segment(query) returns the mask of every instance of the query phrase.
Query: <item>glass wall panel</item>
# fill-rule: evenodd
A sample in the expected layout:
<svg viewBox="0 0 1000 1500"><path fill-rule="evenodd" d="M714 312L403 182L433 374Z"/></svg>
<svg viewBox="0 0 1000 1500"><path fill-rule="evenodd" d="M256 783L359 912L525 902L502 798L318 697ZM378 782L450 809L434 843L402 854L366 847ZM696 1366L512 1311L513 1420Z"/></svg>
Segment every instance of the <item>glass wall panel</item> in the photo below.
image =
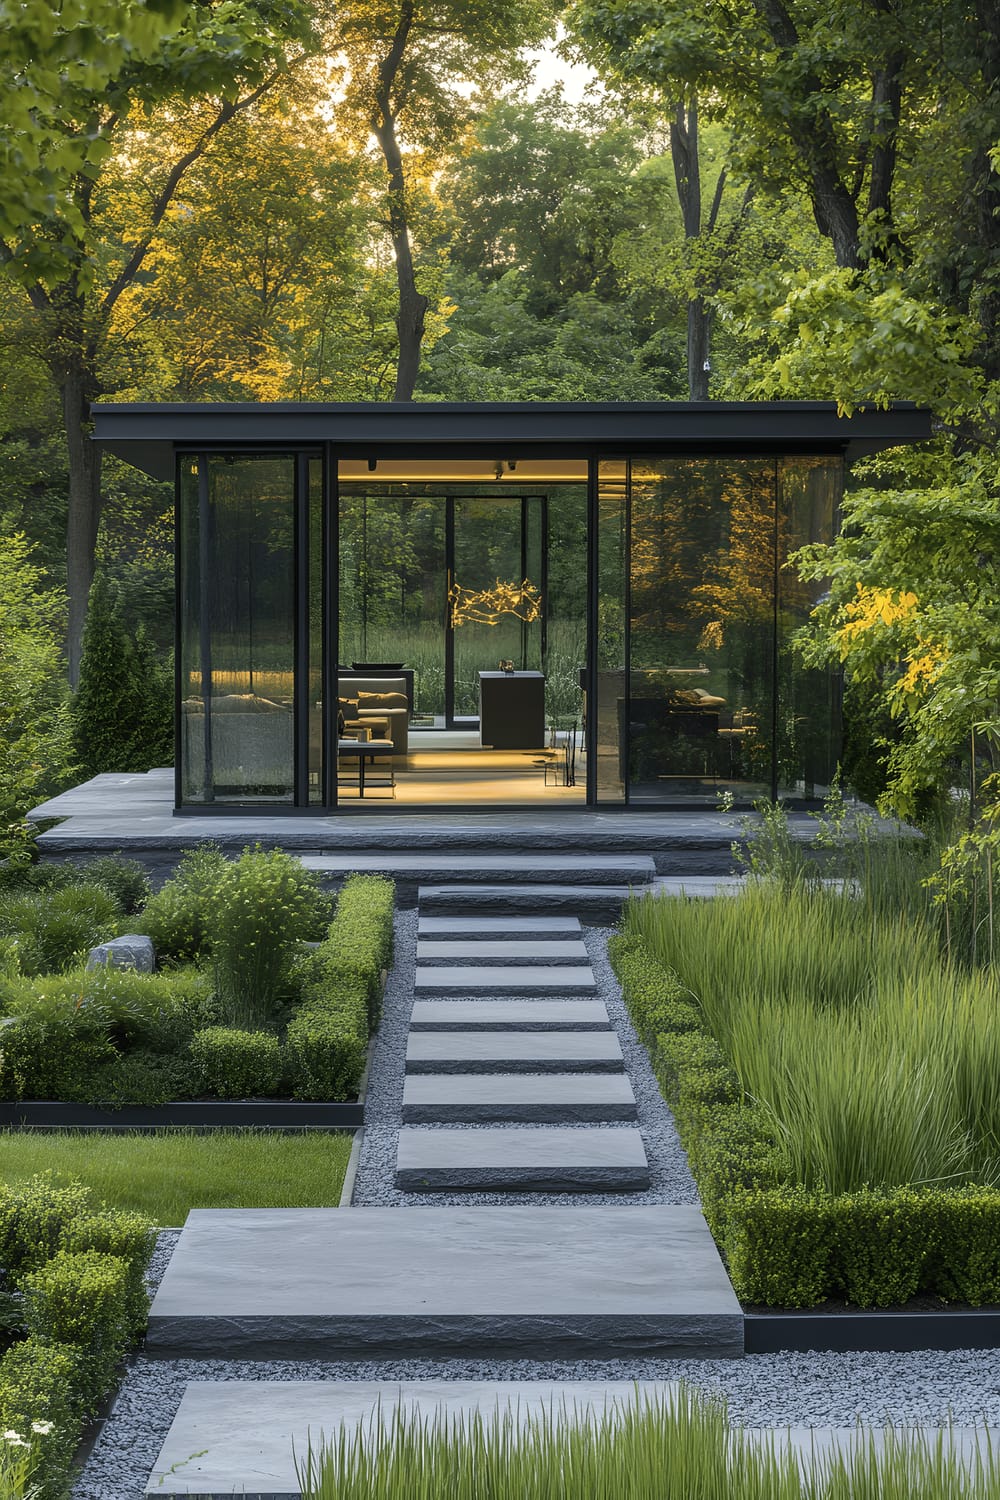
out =
<svg viewBox="0 0 1000 1500"><path fill-rule="evenodd" d="M631 803L677 801L713 805L721 791L730 790L741 799L770 793L774 734L775 468L774 460L632 458L630 479L629 682L616 705L619 745L627 745L628 796Z"/></svg>
<svg viewBox="0 0 1000 1500"><path fill-rule="evenodd" d="M454 497L454 597L451 617L454 633L454 719L479 718L479 672L498 669L500 661L512 661L516 670L541 670L541 620L528 623L517 612L516 594L525 580L540 589L540 556L528 557L528 539L521 528L525 506L518 494L482 497ZM506 598L512 607L502 608ZM536 526L536 542L541 540Z"/></svg>
<svg viewBox="0 0 1000 1500"><path fill-rule="evenodd" d="M355 662L378 665L400 663L414 672L414 714L420 718L444 713L445 682L444 620L446 611L445 502L442 496L410 493L381 494L375 486L368 491L340 486L340 665L351 668Z"/></svg>
<svg viewBox="0 0 1000 1500"><path fill-rule="evenodd" d="M295 459L283 455L263 457L218 456L181 459L181 799L186 802L293 800L294 683L294 523Z"/></svg>
<svg viewBox="0 0 1000 1500"><path fill-rule="evenodd" d="M623 707L626 697L628 531L627 526L628 462L613 460L599 462L598 487L596 685L596 703L587 703L587 752L596 758L596 796L601 803L622 803L625 795L627 743L622 734Z"/></svg>
<svg viewBox="0 0 1000 1500"><path fill-rule="evenodd" d="M798 549L811 543L831 543L838 518L843 472L841 460L833 458L789 458L779 463L778 592L778 782L780 794L802 799L823 798L831 783L840 757L842 736L840 674L826 669L808 669L792 646L793 635L805 624L827 587L822 581L803 582L788 558Z"/></svg>
<svg viewBox="0 0 1000 1500"><path fill-rule="evenodd" d="M310 804L323 804L323 670L325 649L323 603L324 534L323 519L323 464L319 458L308 461L308 521L309 541L308 612L309 656L307 666L309 714L308 783L308 799Z"/></svg>

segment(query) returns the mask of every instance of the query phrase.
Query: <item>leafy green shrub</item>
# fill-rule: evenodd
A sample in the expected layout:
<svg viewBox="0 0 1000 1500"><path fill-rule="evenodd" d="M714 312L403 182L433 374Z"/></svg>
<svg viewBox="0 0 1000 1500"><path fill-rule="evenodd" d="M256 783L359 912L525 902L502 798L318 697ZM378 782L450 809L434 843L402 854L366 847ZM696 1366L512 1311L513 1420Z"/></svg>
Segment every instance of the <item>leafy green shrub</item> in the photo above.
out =
<svg viewBox="0 0 1000 1500"><path fill-rule="evenodd" d="M145 1284L145 1272L156 1244L156 1228L150 1220L138 1213L114 1210L104 1210L72 1218L65 1223L60 1240L60 1249L70 1255L91 1251L118 1258L127 1267L125 1309L130 1335L137 1338L145 1328L148 1311L148 1299Z"/></svg>
<svg viewBox="0 0 1000 1500"><path fill-rule="evenodd" d="M675 974L655 961L638 938L620 933L610 939L608 949L639 1035L647 1046L652 1046L660 1033L679 1032L699 1029L703 1023L697 1007L691 1003Z"/></svg>
<svg viewBox="0 0 1000 1500"><path fill-rule="evenodd" d="M120 908L117 899L102 885L81 883L54 889L21 894L9 893L0 896L0 935L16 939L18 964L21 973L30 976L63 971L82 960L89 948L112 938L119 932Z"/></svg>
<svg viewBox="0 0 1000 1500"><path fill-rule="evenodd" d="M330 914L330 901L315 876L282 850L245 849L239 860L232 864L217 893L210 942L217 996L224 1021L253 1029L273 1024L300 941L321 935Z"/></svg>
<svg viewBox="0 0 1000 1500"><path fill-rule="evenodd" d="M369 1034L377 1027L380 1012L381 976L392 960L393 883L380 877L352 876L339 893L336 913L326 940L297 966L303 1001L286 1030L286 1069L291 1079L294 1098L306 1100L330 1100L354 1098L363 1072Z"/></svg>
<svg viewBox="0 0 1000 1500"><path fill-rule="evenodd" d="M136 931L150 936L159 961L187 962L198 956L207 946L210 928L216 921L216 902L229 874L229 861L215 845L184 852L174 875L149 899L136 925Z"/></svg>
<svg viewBox="0 0 1000 1500"><path fill-rule="evenodd" d="M11 1275L36 1268L52 1257L61 1246L68 1224L90 1212L90 1191L81 1183L57 1184L47 1172L21 1183L5 1185L0 1192L0 1264Z"/></svg>
<svg viewBox="0 0 1000 1500"><path fill-rule="evenodd" d="M150 897L150 885L147 873L143 866L136 860L125 858L120 855L98 857L88 861L80 869L80 876L85 882L102 886L115 898L122 913L126 915L133 915L141 911Z"/></svg>
<svg viewBox="0 0 1000 1500"><path fill-rule="evenodd" d="M0 1097L11 1102L26 1099L73 1100L80 1098L88 1080L104 1066L114 1061L117 1055L100 1018L79 1015L69 1000L43 1015L31 1014L6 1018L0 1030Z"/></svg>
<svg viewBox="0 0 1000 1500"><path fill-rule="evenodd" d="M273 1034L220 1027L213 1027L196 1033L190 1048L191 1059L202 1091L221 1099L241 1099L272 1096L277 1092L281 1081L283 1064L279 1041Z"/></svg>
<svg viewBox="0 0 1000 1500"><path fill-rule="evenodd" d="M79 1389L87 1411L93 1413L113 1382L115 1368L127 1349L134 1308L129 1281L131 1269L125 1259L91 1250L75 1252L61 1251L21 1279L21 1287L25 1294L31 1331L37 1336L58 1344L69 1344L81 1350Z"/></svg>
<svg viewBox="0 0 1000 1500"><path fill-rule="evenodd" d="M80 1102L110 1109L138 1106L159 1107L171 1102L195 1099L201 1090L199 1076L187 1052L179 1054L165 1053L139 1047L115 1056L75 1084L75 1098Z"/></svg>
<svg viewBox="0 0 1000 1500"><path fill-rule="evenodd" d="M17 1432L32 1442L32 1477L45 1496L65 1493L65 1481L73 1459L82 1418L82 1405L79 1389L81 1352L75 1347L53 1343L35 1336L30 1336L8 1348L0 1360L0 1428ZM33 1424L38 1424L49 1431L32 1432Z"/></svg>

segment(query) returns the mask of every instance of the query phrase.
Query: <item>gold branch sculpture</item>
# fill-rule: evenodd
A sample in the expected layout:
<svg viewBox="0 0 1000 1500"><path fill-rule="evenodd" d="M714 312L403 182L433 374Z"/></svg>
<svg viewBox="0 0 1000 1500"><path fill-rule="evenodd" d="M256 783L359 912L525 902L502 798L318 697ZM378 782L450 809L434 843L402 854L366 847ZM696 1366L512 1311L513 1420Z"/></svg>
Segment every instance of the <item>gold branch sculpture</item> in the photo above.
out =
<svg viewBox="0 0 1000 1500"><path fill-rule="evenodd" d="M532 623L540 617L542 605L541 591L526 579L519 584L497 580L494 586L480 591L469 590L456 583L449 589L448 598L453 628L473 622L496 627L503 615L512 615L527 623Z"/></svg>

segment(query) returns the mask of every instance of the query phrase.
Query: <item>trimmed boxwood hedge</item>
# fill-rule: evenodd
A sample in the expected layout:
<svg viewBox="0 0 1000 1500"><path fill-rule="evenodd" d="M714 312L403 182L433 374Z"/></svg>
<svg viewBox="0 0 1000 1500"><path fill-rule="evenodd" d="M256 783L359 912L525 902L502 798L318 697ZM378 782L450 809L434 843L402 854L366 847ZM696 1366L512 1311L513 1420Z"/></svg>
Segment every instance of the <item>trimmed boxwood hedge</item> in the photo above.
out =
<svg viewBox="0 0 1000 1500"><path fill-rule="evenodd" d="M155 1227L140 1215L91 1207L89 1190L79 1184L57 1186L48 1173L21 1184L0 1187L0 1261L6 1276L6 1291L21 1300L24 1335L0 1357L0 1425L25 1437L33 1448L33 1482L39 1484L44 1500L55 1500L65 1494L71 1462L82 1431L112 1387L121 1360L146 1323L147 1307L144 1278L155 1241ZM32 1423L51 1424L51 1431L33 1432Z"/></svg>
<svg viewBox="0 0 1000 1500"><path fill-rule="evenodd" d="M789 1308L813 1306L834 1297L864 1308L894 1306L922 1294L979 1306L1000 1303L1000 1192L984 1187L866 1190L834 1196L801 1188L790 1181L787 1165L766 1113L743 1095L739 1080L676 975L660 965L636 936L617 934L609 943L610 956L636 1029L649 1051L661 1089L672 1110L699 1190L706 1219L726 1260L735 1291L745 1303Z"/></svg>

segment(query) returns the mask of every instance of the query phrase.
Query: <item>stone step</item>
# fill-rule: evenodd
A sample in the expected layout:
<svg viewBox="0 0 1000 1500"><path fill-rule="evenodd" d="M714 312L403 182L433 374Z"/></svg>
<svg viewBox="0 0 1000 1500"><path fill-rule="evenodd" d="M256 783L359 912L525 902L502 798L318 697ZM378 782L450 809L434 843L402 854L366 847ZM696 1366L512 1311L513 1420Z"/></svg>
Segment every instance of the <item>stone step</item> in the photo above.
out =
<svg viewBox="0 0 1000 1500"><path fill-rule="evenodd" d="M416 997L495 995L543 996L574 996L596 993L596 980L588 963L580 965L534 965L426 966L417 968L414 977L414 993Z"/></svg>
<svg viewBox="0 0 1000 1500"><path fill-rule="evenodd" d="M702 1214L694 1206L520 1204L500 1206L311 1209L191 1210L150 1309L146 1351L151 1356L206 1358L521 1358L742 1357L744 1318Z"/></svg>
<svg viewBox="0 0 1000 1500"><path fill-rule="evenodd" d="M516 915L491 917L462 916L440 917L420 915L418 922L418 939L442 942L509 939L514 940L567 940L580 936L582 929L578 918L572 917Z"/></svg>
<svg viewBox="0 0 1000 1500"><path fill-rule="evenodd" d="M432 853L362 851L300 856L302 864L319 876L339 880L352 873L380 873L406 883L432 882L444 878L451 884L488 882L506 885L527 881L537 884L559 884L569 881L579 885L648 884L656 873L653 859L649 855L563 854L546 852L461 854L456 852Z"/></svg>
<svg viewBox="0 0 1000 1500"><path fill-rule="evenodd" d="M411 1033L407 1040L406 1073L532 1073L581 1071L602 1072L621 1072L625 1066L617 1035L613 1032L576 1032L568 1031L483 1033L467 1031L440 1033Z"/></svg>
<svg viewBox="0 0 1000 1500"><path fill-rule="evenodd" d="M562 1124L636 1120L637 1108L631 1084L626 1074L567 1073L539 1074L458 1074L412 1074L404 1080L402 1115L405 1124L454 1123L517 1123Z"/></svg>
<svg viewBox="0 0 1000 1500"><path fill-rule="evenodd" d="M398 1189L421 1192L439 1190L498 1190L560 1192L599 1191L645 1191L650 1185L649 1169L641 1134L637 1128L551 1128L417 1129L404 1127L399 1133L395 1182Z"/></svg>
<svg viewBox="0 0 1000 1500"><path fill-rule="evenodd" d="M539 1420L598 1421L641 1405L654 1410L669 1409L680 1390L674 1382L578 1381L273 1381L189 1381L144 1491L160 1500L196 1496L203 1500L232 1500L233 1495L265 1500L298 1500L302 1492L294 1463L319 1450L322 1435L336 1441L342 1426L348 1441L360 1430L377 1442L390 1433L397 1417L427 1425L467 1426L478 1415L487 1425L496 1417L508 1419L522 1429ZM880 1453L886 1445L885 1429L859 1426L848 1428L743 1429L753 1445L794 1452L805 1469L831 1455L864 1452L870 1443ZM894 1429L896 1443L926 1443L932 1453L940 1436L945 1450L967 1465L998 1450L997 1427Z"/></svg>
<svg viewBox="0 0 1000 1500"><path fill-rule="evenodd" d="M414 1003L410 1020L410 1031L435 1032L465 1030L488 1031L536 1031L540 1030L607 1031L612 1028L604 1001L544 1000L446 1000L419 1000Z"/></svg>
<svg viewBox="0 0 1000 1500"><path fill-rule="evenodd" d="M444 915L451 914L496 916L545 912L576 917L582 922L601 926L614 925L619 920L623 904L634 891L646 889L646 881L631 884L585 885L580 883L560 885L526 883L508 886L497 884L420 884L416 897L421 915Z"/></svg>
<svg viewBox="0 0 1000 1500"><path fill-rule="evenodd" d="M582 940L461 940L437 941L418 937L416 956L417 965L447 964L464 966L481 964L559 966L569 964L589 964L587 948Z"/></svg>

